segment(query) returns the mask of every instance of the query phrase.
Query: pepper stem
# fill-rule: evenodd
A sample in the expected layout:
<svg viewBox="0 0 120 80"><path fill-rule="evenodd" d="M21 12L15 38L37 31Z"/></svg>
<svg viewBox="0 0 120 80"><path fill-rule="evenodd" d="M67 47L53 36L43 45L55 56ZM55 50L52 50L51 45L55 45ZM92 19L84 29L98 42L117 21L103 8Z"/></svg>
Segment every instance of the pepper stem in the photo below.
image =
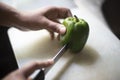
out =
<svg viewBox="0 0 120 80"><path fill-rule="evenodd" d="M79 20L77 16L75 14L74 16L77 22L79 22Z"/></svg>

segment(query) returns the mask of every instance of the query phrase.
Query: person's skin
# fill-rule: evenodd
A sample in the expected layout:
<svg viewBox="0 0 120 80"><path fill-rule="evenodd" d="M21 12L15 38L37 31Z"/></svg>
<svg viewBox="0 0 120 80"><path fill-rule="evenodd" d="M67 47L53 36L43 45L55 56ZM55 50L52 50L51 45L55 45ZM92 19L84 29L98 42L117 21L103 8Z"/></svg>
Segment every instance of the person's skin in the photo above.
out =
<svg viewBox="0 0 120 80"><path fill-rule="evenodd" d="M47 67L53 64L53 61L52 60L48 60L48 61L41 62L39 61L34 61L27 64L21 68L14 71L10 73L4 78L1 80L32 80L32 78L30 78L31 75L35 70Z"/></svg>
<svg viewBox="0 0 120 80"><path fill-rule="evenodd" d="M63 19L67 17L72 16L72 15L69 9L67 8L59 7L51 6L53 7L48 6L50 7L45 7L38 9L40 10L30 11L20 11L16 9L1 2L0 3L0 25L12 27L14 26L15 27L22 30L38 30L45 29L49 31L51 35L52 38L54 38L54 32L57 32L59 34L64 34L66 32L66 28L61 24L58 21L58 19ZM50 66L55 61L47 61L43 62L39 61L35 61L35 62L30 63L25 66L24 66L21 68L12 72L2 79L5 80L28 80L30 75L36 70L41 68Z"/></svg>
<svg viewBox="0 0 120 80"><path fill-rule="evenodd" d="M45 29L49 31L51 34L53 38L54 36L54 32L61 33L59 34L64 34L66 30L66 29L63 25L58 22L58 19L63 19L67 17L72 16L72 15L69 9L67 8L59 7L51 6L40 8L39 10L29 11L19 11L14 8L13 8L10 6L4 4L0 2L0 25L13 26L20 29L25 30L36 30Z"/></svg>

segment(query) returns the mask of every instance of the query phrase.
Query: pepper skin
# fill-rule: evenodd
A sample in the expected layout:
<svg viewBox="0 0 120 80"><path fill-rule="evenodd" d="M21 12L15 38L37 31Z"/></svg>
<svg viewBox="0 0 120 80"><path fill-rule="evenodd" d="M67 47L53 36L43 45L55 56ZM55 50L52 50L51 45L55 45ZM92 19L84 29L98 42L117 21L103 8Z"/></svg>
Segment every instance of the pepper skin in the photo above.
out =
<svg viewBox="0 0 120 80"><path fill-rule="evenodd" d="M89 27L88 23L84 20L79 18L79 20L75 15L74 17L70 17L66 18L63 22L63 24L66 28L67 30L65 34L60 36L60 41L61 45L69 44L68 45L68 47L70 50L71 51L74 53L77 53L81 51L85 45L86 42L88 38L89 32Z"/></svg>

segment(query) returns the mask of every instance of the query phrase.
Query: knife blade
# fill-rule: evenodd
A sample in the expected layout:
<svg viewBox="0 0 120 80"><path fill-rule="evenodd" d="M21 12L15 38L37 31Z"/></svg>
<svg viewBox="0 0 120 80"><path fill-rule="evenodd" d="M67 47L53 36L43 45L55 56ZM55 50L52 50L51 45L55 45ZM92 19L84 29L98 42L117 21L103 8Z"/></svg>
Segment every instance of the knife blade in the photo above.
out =
<svg viewBox="0 0 120 80"><path fill-rule="evenodd" d="M61 57L67 49L67 44L65 44L57 53L52 59L54 62L54 64L53 65L49 67L44 70L46 75L48 72L55 64Z"/></svg>
<svg viewBox="0 0 120 80"><path fill-rule="evenodd" d="M42 68L34 78L33 80L44 80L44 77L49 71L56 63L61 57L67 49L68 45L66 43L57 53L52 59L54 62L55 63L51 66L47 68Z"/></svg>

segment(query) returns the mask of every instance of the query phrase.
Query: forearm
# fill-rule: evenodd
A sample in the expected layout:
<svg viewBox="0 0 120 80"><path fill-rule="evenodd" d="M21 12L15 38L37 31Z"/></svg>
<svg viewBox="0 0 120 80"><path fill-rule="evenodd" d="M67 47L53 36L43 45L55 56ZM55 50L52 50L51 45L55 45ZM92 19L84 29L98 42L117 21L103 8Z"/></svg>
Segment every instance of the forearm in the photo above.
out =
<svg viewBox="0 0 120 80"><path fill-rule="evenodd" d="M0 25L9 26L14 26L18 23L20 14L19 13L16 9L1 2L0 3Z"/></svg>

